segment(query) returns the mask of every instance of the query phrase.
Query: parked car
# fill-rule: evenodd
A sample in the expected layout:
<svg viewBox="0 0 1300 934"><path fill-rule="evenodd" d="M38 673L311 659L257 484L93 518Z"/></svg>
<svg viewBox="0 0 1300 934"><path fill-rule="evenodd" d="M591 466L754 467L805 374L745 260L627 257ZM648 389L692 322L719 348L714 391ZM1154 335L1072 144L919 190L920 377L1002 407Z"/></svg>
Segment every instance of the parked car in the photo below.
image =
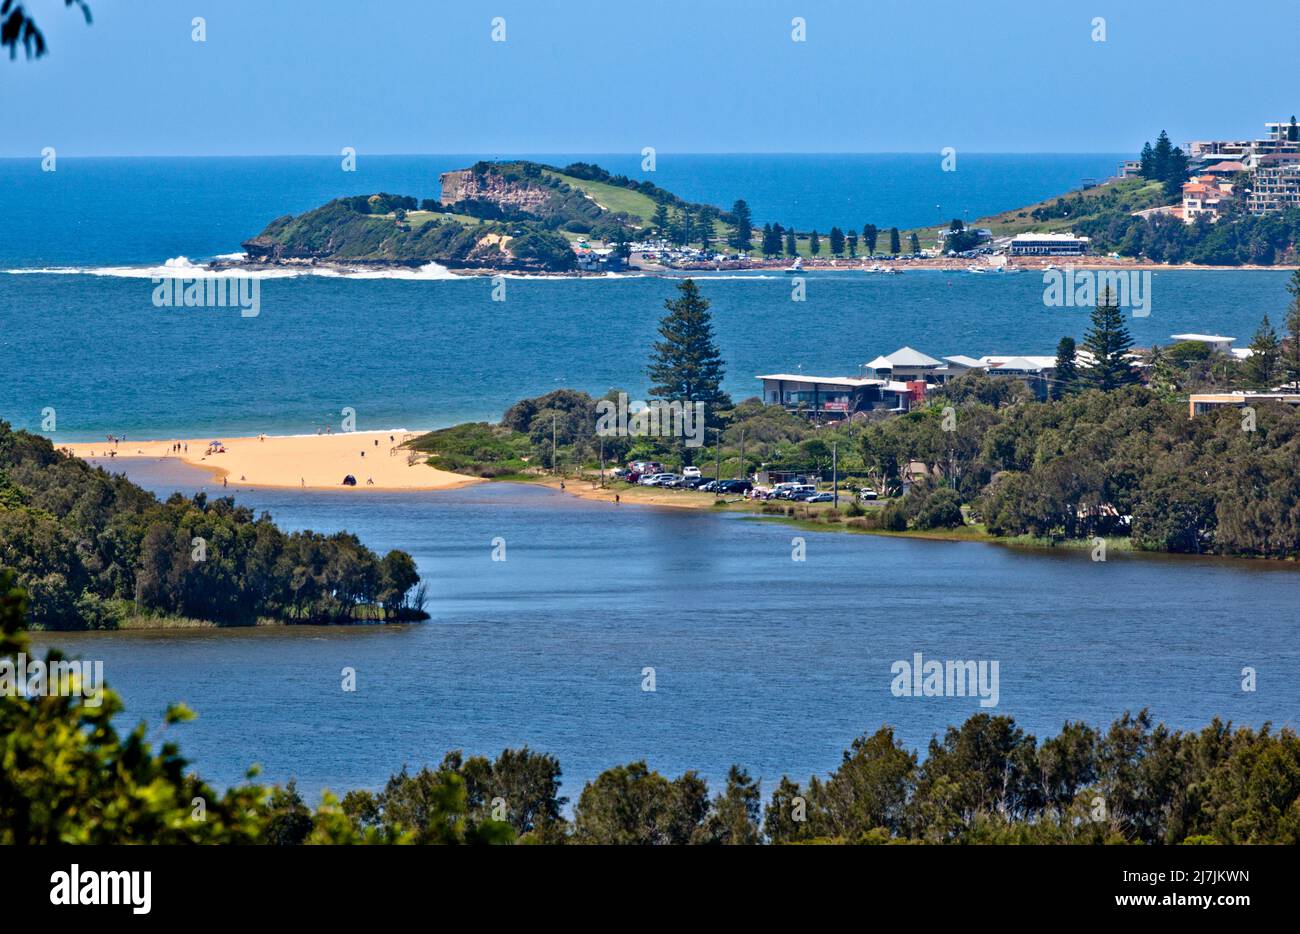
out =
<svg viewBox="0 0 1300 934"><path fill-rule="evenodd" d="M699 476L692 477L686 476L676 484L680 487L688 489L700 489L710 482L704 478Z"/></svg>
<svg viewBox="0 0 1300 934"><path fill-rule="evenodd" d="M817 492L814 484L797 484L786 488L782 492L780 498L795 501L801 501Z"/></svg>
<svg viewBox="0 0 1300 934"><path fill-rule="evenodd" d="M696 488L703 492L717 492L718 481L714 479L709 479Z"/></svg>
<svg viewBox="0 0 1300 934"><path fill-rule="evenodd" d="M685 466L682 471L682 476L685 478L701 478L701 473L700 468L696 466Z"/></svg>
<svg viewBox="0 0 1300 934"><path fill-rule="evenodd" d="M719 492L728 493L747 493L753 489L753 484L745 480L726 480L719 483L717 488Z"/></svg>
<svg viewBox="0 0 1300 934"><path fill-rule="evenodd" d="M804 501L808 503L827 502L832 502L834 499L834 494L827 492L820 492L807 497Z"/></svg>
<svg viewBox="0 0 1300 934"><path fill-rule="evenodd" d="M641 485L654 486L665 486L678 479L678 475L670 473L657 473L645 478L640 481Z"/></svg>
<svg viewBox="0 0 1300 934"><path fill-rule="evenodd" d="M864 501L874 501L878 499L878 494L876 490L868 488L863 488L858 493L859 500Z"/></svg>

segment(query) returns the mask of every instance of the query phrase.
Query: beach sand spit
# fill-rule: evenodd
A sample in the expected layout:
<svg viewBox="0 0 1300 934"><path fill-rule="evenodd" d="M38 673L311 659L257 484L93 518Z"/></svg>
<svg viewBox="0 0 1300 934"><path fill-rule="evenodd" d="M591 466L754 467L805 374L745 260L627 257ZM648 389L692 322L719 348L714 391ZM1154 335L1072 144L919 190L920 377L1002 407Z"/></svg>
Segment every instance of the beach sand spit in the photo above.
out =
<svg viewBox="0 0 1300 934"><path fill-rule="evenodd" d="M223 437L218 434L198 439L68 443L58 446L83 459L130 458L172 459L210 471L218 483L224 478L230 486L289 488L379 490L441 490L482 482L479 478L429 467L420 454L409 464L411 452L398 446L411 433L378 431L296 436ZM342 485L347 474L356 478L355 488ZM220 440L220 450L210 442Z"/></svg>

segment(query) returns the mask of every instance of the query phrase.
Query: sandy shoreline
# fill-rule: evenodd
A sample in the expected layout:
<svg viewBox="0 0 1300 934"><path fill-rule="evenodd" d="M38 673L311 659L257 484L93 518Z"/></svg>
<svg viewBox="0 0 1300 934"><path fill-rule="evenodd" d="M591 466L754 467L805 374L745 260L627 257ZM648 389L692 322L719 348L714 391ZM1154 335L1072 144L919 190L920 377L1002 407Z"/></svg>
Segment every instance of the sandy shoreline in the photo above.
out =
<svg viewBox="0 0 1300 934"><path fill-rule="evenodd" d="M399 447L404 438L412 438L412 433L376 431L321 435L232 437L217 435L201 438L110 442L105 441L62 444L58 447L84 459L113 460L132 458L171 459L206 470L219 482L253 487L406 491L451 489L482 481L478 478L429 467L422 457ZM342 481L347 474L356 477L356 487L343 486ZM218 452L209 443L220 439L223 450Z"/></svg>

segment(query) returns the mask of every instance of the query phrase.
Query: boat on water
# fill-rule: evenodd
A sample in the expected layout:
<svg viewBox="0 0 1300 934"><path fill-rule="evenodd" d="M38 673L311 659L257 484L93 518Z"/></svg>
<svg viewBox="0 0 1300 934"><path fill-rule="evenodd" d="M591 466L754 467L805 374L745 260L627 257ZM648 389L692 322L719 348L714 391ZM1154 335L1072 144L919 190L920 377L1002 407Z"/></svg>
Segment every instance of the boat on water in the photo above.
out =
<svg viewBox="0 0 1300 934"><path fill-rule="evenodd" d="M967 267L966 271L971 274L983 275L989 271L986 267L972 265Z"/></svg>
<svg viewBox="0 0 1300 934"><path fill-rule="evenodd" d="M791 266L785 270L785 274L790 275L796 275L804 273L805 271L802 266L802 257L796 257Z"/></svg>

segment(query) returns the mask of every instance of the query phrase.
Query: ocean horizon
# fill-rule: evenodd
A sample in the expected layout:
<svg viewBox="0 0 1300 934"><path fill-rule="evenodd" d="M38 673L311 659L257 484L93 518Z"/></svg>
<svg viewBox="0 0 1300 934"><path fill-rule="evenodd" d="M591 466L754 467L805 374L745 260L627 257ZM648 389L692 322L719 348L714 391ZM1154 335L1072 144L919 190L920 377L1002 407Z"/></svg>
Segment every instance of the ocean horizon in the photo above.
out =
<svg viewBox="0 0 1300 934"><path fill-rule="evenodd" d="M826 232L834 225L859 230L866 223L902 229L981 217L1077 189L1085 180L1112 177L1123 154L1023 154L957 153L956 171L943 171L941 153L776 154L658 154L654 172L643 172L639 153L495 153L380 156L361 152L354 173L341 170L341 156L87 157L59 156L54 172L42 172L40 157L0 159L0 202L9 235L0 240L0 269L44 267L160 264L178 256L200 261L231 253L276 217L312 209L333 198L384 191L424 198L439 196L438 174L485 160L521 157L563 166L576 161L594 161L612 173L650 181L687 199L729 209L736 199L746 199L759 226L768 221Z"/></svg>

